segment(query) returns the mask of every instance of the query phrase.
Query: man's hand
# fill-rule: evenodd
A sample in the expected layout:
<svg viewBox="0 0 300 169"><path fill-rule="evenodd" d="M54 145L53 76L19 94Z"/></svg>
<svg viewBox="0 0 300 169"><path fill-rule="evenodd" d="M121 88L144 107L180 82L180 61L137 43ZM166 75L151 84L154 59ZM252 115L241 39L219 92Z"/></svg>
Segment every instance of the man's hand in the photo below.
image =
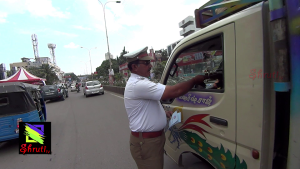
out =
<svg viewBox="0 0 300 169"><path fill-rule="evenodd" d="M161 100L167 100L165 99L175 98L183 95L187 93L191 89L192 89L194 85L198 85L205 86L204 80L206 79L206 76L200 75L197 76L187 81L171 86L166 85L165 91L164 92L161 98Z"/></svg>
<svg viewBox="0 0 300 169"><path fill-rule="evenodd" d="M168 118L172 117L173 112L171 111L165 111L166 114Z"/></svg>
<svg viewBox="0 0 300 169"><path fill-rule="evenodd" d="M213 73L209 74L209 77L207 78L214 79L219 79L219 80L223 79L223 74L221 73Z"/></svg>
<svg viewBox="0 0 300 169"><path fill-rule="evenodd" d="M204 80L209 78L208 77L206 74L205 76L201 75L198 75L194 77L193 80L195 85L198 85L205 86Z"/></svg>
<svg viewBox="0 0 300 169"><path fill-rule="evenodd" d="M210 77L208 78L213 79L218 81L214 84L216 87L217 88L224 88L223 74L221 73L213 73L208 76Z"/></svg>

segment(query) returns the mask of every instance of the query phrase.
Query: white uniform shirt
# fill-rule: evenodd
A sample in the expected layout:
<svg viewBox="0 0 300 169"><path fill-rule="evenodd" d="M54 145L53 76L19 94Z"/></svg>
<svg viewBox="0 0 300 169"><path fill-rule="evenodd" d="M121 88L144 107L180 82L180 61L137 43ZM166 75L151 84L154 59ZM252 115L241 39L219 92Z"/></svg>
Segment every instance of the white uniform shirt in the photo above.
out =
<svg viewBox="0 0 300 169"><path fill-rule="evenodd" d="M165 112L160 102L160 100L163 94L166 86L158 83L151 82L148 78L142 77L136 74L132 73L126 85L124 93L124 100L125 106L128 116L130 129L134 132L147 132L158 131L163 130L167 123L167 120Z"/></svg>

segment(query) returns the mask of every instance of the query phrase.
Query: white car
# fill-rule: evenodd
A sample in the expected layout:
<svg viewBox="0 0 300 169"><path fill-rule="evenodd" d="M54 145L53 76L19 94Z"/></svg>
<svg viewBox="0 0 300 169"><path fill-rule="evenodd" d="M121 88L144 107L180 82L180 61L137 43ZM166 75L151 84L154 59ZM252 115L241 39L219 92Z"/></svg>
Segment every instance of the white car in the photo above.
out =
<svg viewBox="0 0 300 169"><path fill-rule="evenodd" d="M104 90L102 85L99 81L95 80L93 81L89 81L85 83L85 87L83 88L83 92L86 97L88 97L88 95L97 94L102 94L102 95L104 94Z"/></svg>
<svg viewBox="0 0 300 169"><path fill-rule="evenodd" d="M76 87L73 83L71 86L71 92L76 91Z"/></svg>

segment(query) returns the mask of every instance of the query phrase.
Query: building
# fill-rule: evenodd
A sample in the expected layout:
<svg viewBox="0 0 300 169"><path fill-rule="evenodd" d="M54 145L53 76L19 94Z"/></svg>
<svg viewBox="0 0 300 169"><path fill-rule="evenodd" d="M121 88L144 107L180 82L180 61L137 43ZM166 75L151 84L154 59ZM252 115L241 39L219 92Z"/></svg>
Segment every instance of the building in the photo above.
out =
<svg viewBox="0 0 300 169"><path fill-rule="evenodd" d="M63 79L64 73L65 72L61 71L60 67L59 67L51 62L51 59L48 57L40 57L36 59L36 63L35 60L33 63L30 59L32 58L27 58L23 57L22 59L21 57L22 62L18 62L10 64L10 70L14 73L21 67L27 68L34 67L41 67L43 63L44 64L47 64L55 68L54 69L54 70L59 80L62 81Z"/></svg>
<svg viewBox="0 0 300 169"><path fill-rule="evenodd" d="M7 78L6 75L6 68L4 63L0 64L0 80L6 79Z"/></svg>
<svg viewBox="0 0 300 169"><path fill-rule="evenodd" d="M109 53L105 53L105 59L108 60L109 60ZM113 59L113 56L114 55L110 54L110 58Z"/></svg>
<svg viewBox="0 0 300 169"><path fill-rule="evenodd" d="M12 75L16 73L18 69L17 67L11 67L10 71L11 69L11 73Z"/></svg>
<svg viewBox="0 0 300 169"><path fill-rule="evenodd" d="M36 60L38 63L45 64L52 64L51 59L48 57L38 57L40 58L36 58Z"/></svg>
<svg viewBox="0 0 300 169"><path fill-rule="evenodd" d="M170 57L171 52L173 51L175 47L181 40L180 38L180 40L173 43L167 46L168 57L169 55Z"/></svg>
<svg viewBox="0 0 300 169"><path fill-rule="evenodd" d="M194 17L190 16L189 16L183 20L179 23L179 28L183 28L182 29L180 32L180 36L186 37L191 34L201 29L197 28L196 27L195 21Z"/></svg>
<svg viewBox="0 0 300 169"><path fill-rule="evenodd" d="M183 20L180 22L179 23L179 28L183 28L182 29L180 32L180 36L186 37L191 34L199 30L200 30L200 28L196 28L196 23L194 17L190 16L187 17ZM172 51L173 51L175 47L182 39L181 39L177 41L172 43L171 44L167 46L168 55L170 55Z"/></svg>
<svg viewBox="0 0 300 169"><path fill-rule="evenodd" d="M29 62L18 62L14 63L11 63L10 66L10 70L13 70L14 68L18 68L17 69L21 67L28 68L29 66Z"/></svg>
<svg viewBox="0 0 300 169"><path fill-rule="evenodd" d="M128 63L127 62L119 66L119 73L121 73L125 79L127 82L127 80L129 77L129 73L130 71L128 67Z"/></svg>
<svg viewBox="0 0 300 169"><path fill-rule="evenodd" d="M44 64L48 64L52 66L54 65L51 62L50 58L46 57L37 58L36 63L34 60L32 63L31 58L27 58L23 57L22 59L21 57L22 62L18 62L10 64L10 69L11 71L13 67L17 67L18 68L22 67L26 68L33 67L41 67L43 63Z"/></svg>

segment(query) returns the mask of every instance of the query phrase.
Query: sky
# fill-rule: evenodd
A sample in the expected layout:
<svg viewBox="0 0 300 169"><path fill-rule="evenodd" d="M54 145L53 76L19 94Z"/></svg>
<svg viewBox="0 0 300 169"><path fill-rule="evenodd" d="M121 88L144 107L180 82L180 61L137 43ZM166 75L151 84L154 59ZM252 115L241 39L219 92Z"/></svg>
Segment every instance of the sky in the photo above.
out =
<svg viewBox="0 0 300 169"><path fill-rule="evenodd" d="M55 54L57 65L66 73L73 72L77 75L91 73L91 67L93 72L105 59L105 55L108 51L106 38L104 17L102 6L98 0L0 0L0 62L5 64L8 71L10 63L21 62L21 57L34 58L33 45L32 47L31 35L36 33L38 40L38 49L40 57L51 57L47 44L52 43L56 44ZM130 52L147 46L155 50L166 49L167 46L183 38L180 34L179 22L189 16L194 16L194 10L196 10L209 0L123 0L119 3L113 1L100 0L105 7L105 14L109 45L110 51L114 58L118 57L125 46L126 51ZM91 59L90 63L89 48Z"/></svg>

